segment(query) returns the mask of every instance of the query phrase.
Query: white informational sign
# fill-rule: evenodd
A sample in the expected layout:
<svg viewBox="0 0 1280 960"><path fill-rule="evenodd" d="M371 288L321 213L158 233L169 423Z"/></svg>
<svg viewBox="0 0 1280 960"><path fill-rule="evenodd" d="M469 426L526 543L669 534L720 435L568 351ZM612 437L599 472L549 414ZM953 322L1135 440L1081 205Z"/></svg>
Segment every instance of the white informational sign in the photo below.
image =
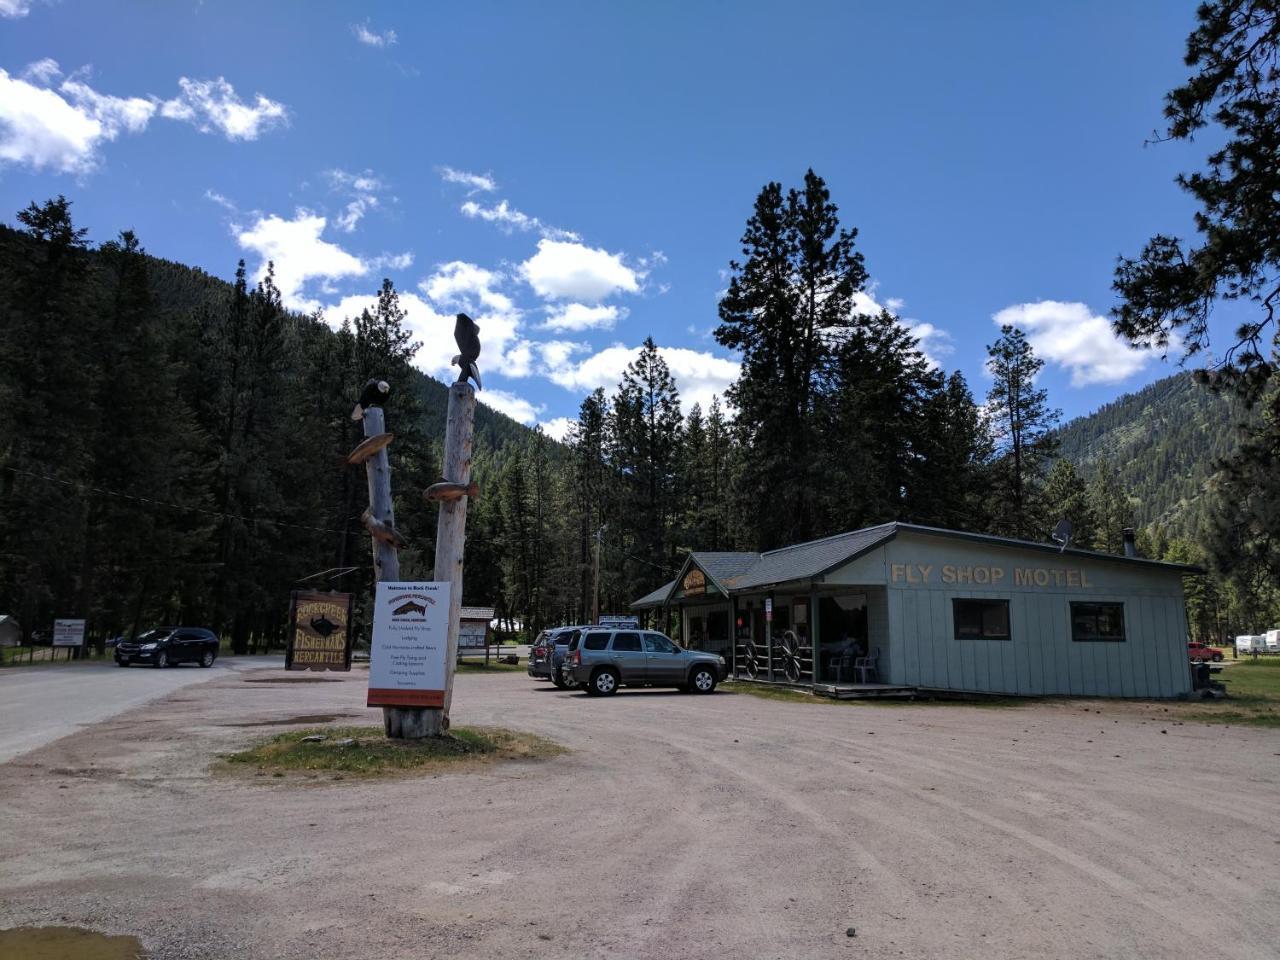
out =
<svg viewBox="0 0 1280 960"><path fill-rule="evenodd" d="M458 641L458 649L484 649L486 645L488 623L484 621L461 621L459 626Z"/></svg>
<svg viewBox="0 0 1280 960"><path fill-rule="evenodd" d="M771 622L773 619L773 603L772 598L765 598L765 607L766 621Z"/></svg>
<svg viewBox="0 0 1280 960"><path fill-rule="evenodd" d="M376 586L367 706L443 707L447 670L450 593L450 582L378 582Z"/></svg>
<svg viewBox="0 0 1280 960"><path fill-rule="evenodd" d="M60 646L77 647L83 646L86 620L82 619L57 619L54 623L52 638L52 645L56 647Z"/></svg>

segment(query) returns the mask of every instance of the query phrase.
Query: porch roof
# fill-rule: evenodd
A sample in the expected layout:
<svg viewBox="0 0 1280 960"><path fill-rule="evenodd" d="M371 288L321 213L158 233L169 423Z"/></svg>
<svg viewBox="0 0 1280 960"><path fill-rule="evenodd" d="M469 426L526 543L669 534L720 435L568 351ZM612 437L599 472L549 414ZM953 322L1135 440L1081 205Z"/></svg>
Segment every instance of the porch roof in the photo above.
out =
<svg viewBox="0 0 1280 960"><path fill-rule="evenodd" d="M632 610L650 609L663 606L678 581L673 580L630 604Z"/></svg>

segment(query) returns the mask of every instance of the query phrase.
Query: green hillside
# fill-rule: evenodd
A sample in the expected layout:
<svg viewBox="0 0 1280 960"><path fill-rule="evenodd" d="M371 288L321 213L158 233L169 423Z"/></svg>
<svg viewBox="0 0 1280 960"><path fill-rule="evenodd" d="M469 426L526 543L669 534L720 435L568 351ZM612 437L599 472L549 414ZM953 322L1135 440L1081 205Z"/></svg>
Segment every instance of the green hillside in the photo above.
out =
<svg viewBox="0 0 1280 960"><path fill-rule="evenodd" d="M236 646L280 640L293 587L320 584L369 595L368 538L359 517L367 502L363 471L346 466L345 456L362 435L348 415L365 380L379 376L393 384L388 412L397 528L408 543L401 553L401 574L409 579L430 573L437 511L421 494L438 477L449 389L411 366L413 339L390 283L382 285L377 306L335 331L319 319L285 310L270 277L257 285L240 269L233 284L195 268L147 255L131 233L93 247L61 198L18 213L26 231L0 225L0 613L14 614L28 632L72 611L89 619L89 636L97 639L163 622L202 623L231 637ZM481 404L476 409L475 476L483 486L515 448L528 447L534 435L527 427ZM474 512L478 536L468 586L482 600L498 594L497 570L481 561L497 548L486 535L495 506L481 498ZM315 573L353 567L338 580L312 580ZM549 456L560 456L558 445L538 440Z"/></svg>
<svg viewBox="0 0 1280 960"><path fill-rule="evenodd" d="M1235 450L1237 433L1234 427L1243 415L1239 405L1229 397L1196 385L1188 371L1162 379L1136 392L1119 397L1093 413L1070 421L1059 430L1060 453L1088 474L1105 460L1114 465L1134 509L1136 522L1144 526L1158 521L1171 534L1200 530L1204 515L1203 485L1215 471L1215 462Z"/></svg>

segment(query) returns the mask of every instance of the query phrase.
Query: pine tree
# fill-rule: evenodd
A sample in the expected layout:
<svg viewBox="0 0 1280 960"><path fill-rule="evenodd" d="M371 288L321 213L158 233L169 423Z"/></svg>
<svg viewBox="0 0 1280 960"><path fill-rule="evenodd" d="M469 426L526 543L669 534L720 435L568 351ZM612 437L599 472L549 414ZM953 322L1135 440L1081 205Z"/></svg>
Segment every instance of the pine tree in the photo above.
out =
<svg viewBox="0 0 1280 960"><path fill-rule="evenodd" d="M745 260L731 262L732 278L719 308L721 324L714 333L718 343L742 353L742 374L728 394L737 411L738 443L752 454L742 460L741 489L746 520L761 547L774 547L811 538L819 531L819 502L828 479L824 476L817 410L822 394L821 372L830 355L831 334L852 324L855 297L868 279L861 254L855 250L856 231L839 228L838 211L823 180L809 169L802 190L790 190L784 198L780 183L768 183L758 196L741 242Z"/></svg>
<svg viewBox="0 0 1280 960"><path fill-rule="evenodd" d="M932 474L928 467L926 402L941 386L941 377L930 369L913 336L887 311L861 317L839 337L825 378L832 390L821 414L823 444L820 462L826 477L822 515L824 530L845 530L896 519L909 519L914 512L934 508L934 493L925 488Z"/></svg>
<svg viewBox="0 0 1280 960"><path fill-rule="evenodd" d="M987 411L1000 460L995 466L995 474L1002 500L993 522L998 533L1025 539L1043 539L1044 516L1038 496L1045 469L1055 453L1056 439L1052 431L1060 413L1047 406L1047 391L1034 385L1036 378L1043 365L1020 329L1005 324L998 340L988 347L988 368L994 380L987 399Z"/></svg>
<svg viewBox="0 0 1280 960"><path fill-rule="evenodd" d="M657 584L673 573L676 565L672 528L678 509L676 494L678 467L682 454L682 420L678 393L674 380L652 337L646 339L636 359L627 367L612 405L613 464L624 475L624 504L618 518L620 538L632 562L632 584Z"/></svg>
<svg viewBox="0 0 1280 960"><path fill-rule="evenodd" d="M1096 531L1093 492L1070 460L1062 457L1053 463L1048 473L1043 492L1043 500L1046 520L1055 525L1060 520L1069 520L1072 525L1071 546L1081 549L1093 549L1096 539Z"/></svg>
<svg viewBox="0 0 1280 960"><path fill-rule="evenodd" d="M1124 553L1124 529L1133 527L1133 511L1114 464L1104 460L1095 467L1093 477L1089 485L1089 497L1094 529L1092 547L1101 552L1120 555Z"/></svg>

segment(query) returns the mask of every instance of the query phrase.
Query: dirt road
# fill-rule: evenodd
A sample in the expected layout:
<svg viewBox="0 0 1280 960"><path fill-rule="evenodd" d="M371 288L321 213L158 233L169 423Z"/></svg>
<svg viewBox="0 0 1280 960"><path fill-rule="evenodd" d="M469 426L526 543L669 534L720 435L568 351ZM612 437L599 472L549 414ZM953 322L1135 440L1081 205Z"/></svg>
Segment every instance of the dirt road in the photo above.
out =
<svg viewBox="0 0 1280 960"><path fill-rule="evenodd" d="M209 681L211 673L191 663L161 671L140 666L121 670L111 661L11 668L0 672L0 763L73 732L188 685ZM209 670L217 673L283 665L283 657L220 657Z"/></svg>
<svg viewBox="0 0 1280 960"><path fill-rule="evenodd" d="M363 709L364 673L336 682L278 685L245 681L269 673L219 677L0 766L0 926L58 921L141 935L155 958L402 958L585 957L1162 958L1273 958L1280 943L1280 835L1264 825L1280 806L1280 731L1172 723L1159 706L1052 703L998 709L956 705L834 706L644 691L597 701L513 675L461 676L455 698L455 723L508 725L549 735L573 750L554 760L392 782L322 781L310 786L209 776L211 757L281 728L235 726L307 713L377 716Z"/></svg>

